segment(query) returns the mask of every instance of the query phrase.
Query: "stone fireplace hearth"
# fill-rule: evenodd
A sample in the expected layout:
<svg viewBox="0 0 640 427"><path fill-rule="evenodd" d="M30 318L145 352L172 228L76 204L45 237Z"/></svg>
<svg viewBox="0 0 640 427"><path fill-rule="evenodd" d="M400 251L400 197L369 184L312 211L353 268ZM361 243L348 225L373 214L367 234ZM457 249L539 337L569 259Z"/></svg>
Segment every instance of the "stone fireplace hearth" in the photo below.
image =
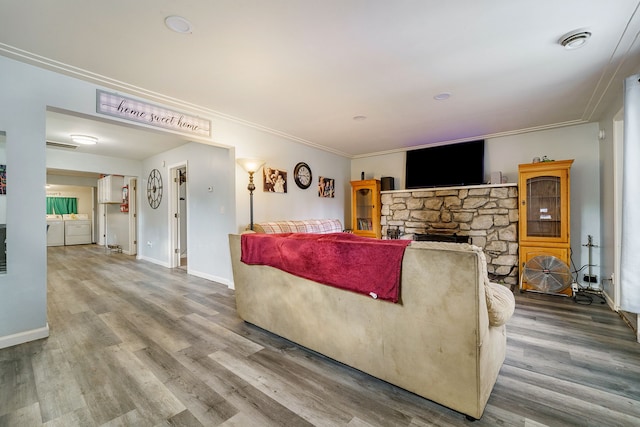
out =
<svg viewBox="0 0 640 427"><path fill-rule="evenodd" d="M505 284L518 285L518 269L512 267L518 263L518 201L517 184L502 184L465 187L453 187L434 189L401 190L382 192L381 226L383 238L390 236L402 239L413 239L416 234L424 234L468 236L472 244L483 248L487 259L488 272L493 275L500 276Z"/></svg>

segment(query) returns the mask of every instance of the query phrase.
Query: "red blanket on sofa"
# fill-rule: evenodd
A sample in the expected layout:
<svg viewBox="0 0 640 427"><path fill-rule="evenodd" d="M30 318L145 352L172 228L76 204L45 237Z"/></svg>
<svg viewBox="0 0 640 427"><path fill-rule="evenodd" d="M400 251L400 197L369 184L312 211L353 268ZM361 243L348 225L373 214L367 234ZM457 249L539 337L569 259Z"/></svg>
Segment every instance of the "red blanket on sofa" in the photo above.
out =
<svg viewBox="0 0 640 427"><path fill-rule="evenodd" d="M379 240L362 237L347 233L316 234L304 233L262 234L257 233L241 235L241 261L247 264L268 265L301 277L332 286L368 295L395 303L399 301L400 275L405 247L411 243L407 240Z"/></svg>

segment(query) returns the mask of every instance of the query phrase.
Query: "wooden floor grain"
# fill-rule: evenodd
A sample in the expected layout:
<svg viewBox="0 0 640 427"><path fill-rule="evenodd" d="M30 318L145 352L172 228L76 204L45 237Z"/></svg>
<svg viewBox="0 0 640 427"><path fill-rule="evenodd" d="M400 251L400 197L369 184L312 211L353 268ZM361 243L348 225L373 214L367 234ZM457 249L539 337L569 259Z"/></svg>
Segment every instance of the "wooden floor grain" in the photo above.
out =
<svg viewBox="0 0 640 427"><path fill-rule="evenodd" d="M108 254L101 247L88 245L48 248L48 314L50 338L0 350L0 426L448 426L640 426L640 345L622 319L597 300L592 304L579 304L564 297L518 293L516 313L507 326L508 340L507 357L482 419L472 424L460 414L312 352L240 320L236 314L233 291L220 284L187 275L183 269L166 269L123 254Z"/></svg>

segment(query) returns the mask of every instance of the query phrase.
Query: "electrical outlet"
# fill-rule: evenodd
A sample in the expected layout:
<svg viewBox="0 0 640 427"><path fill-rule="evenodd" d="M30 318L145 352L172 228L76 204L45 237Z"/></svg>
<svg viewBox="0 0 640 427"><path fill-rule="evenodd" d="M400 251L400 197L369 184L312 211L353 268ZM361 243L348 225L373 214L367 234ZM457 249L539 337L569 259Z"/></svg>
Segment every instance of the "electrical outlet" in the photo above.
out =
<svg viewBox="0 0 640 427"><path fill-rule="evenodd" d="M585 274L583 277L583 281L589 283L597 283L597 275L591 275Z"/></svg>

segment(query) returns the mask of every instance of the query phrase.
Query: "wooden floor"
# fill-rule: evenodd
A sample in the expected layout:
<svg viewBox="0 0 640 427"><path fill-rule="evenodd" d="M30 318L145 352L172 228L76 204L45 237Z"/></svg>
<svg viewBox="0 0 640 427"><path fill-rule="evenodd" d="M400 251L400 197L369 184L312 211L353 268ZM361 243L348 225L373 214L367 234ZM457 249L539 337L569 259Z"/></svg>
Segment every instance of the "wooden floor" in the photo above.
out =
<svg viewBox="0 0 640 427"><path fill-rule="evenodd" d="M508 325L508 355L482 418L472 424L458 413L311 352L239 320L235 312L233 292L222 285L187 275L183 270L160 267L123 254L105 254L103 247L89 246L49 247L48 304L50 338L0 350L0 426L306 426L565 426L640 426L640 345L634 341L634 335L617 314L600 304L579 304L562 297L518 293L516 313Z"/></svg>

